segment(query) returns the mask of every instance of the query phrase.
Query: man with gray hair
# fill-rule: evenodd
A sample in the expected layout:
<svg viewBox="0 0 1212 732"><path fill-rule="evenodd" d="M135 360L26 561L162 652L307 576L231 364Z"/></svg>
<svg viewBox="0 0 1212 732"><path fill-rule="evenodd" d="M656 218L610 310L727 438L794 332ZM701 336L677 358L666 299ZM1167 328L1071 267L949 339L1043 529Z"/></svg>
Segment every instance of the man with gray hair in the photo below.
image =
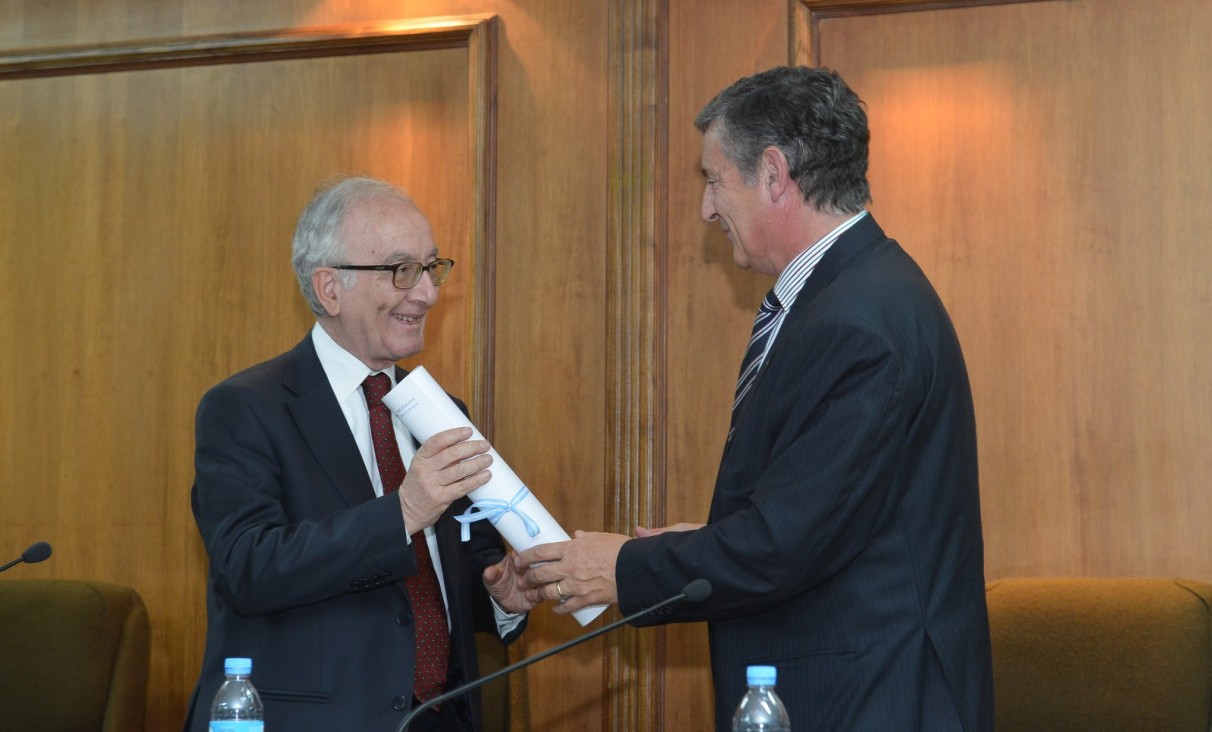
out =
<svg viewBox="0 0 1212 732"><path fill-rule="evenodd" d="M294 349L224 380L204 396L197 411L193 512L210 560L207 594L208 628L203 666L191 702L185 730L204 731L227 657L252 657L255 682L265 706L265 723L270 730L384 730L394 728L414 705L422 705L453 686L478 677L473 633L486 630L509 642L520 634L532 602L523 597L519 576L494 529L483 521L472 524L470 541L461 543L456 515L470 506L466 494L489 481L489 445L464 427L439 433L419 445L380 400L405 373L395 362L421 352L426 318L455 263L440 257L427 219L407 196L391 184L367 178L347 178L320 190L303 211L295 235L292 259L301 289L318 322ZM477 694L429 709L412 724L413 730L475 730L481 726Z"/></svg>
<svg viewBox="0 0 1212 732"><path fill-rule="evenodd" d="M634 613L701 577L714 585L709 601L664 611L637 624L708 621L716 702L715 727L724 732L744 691L747 664L777 666L777 687L796 730L988 730L993 724L991 652L986 607L973 402L959 342L944 306L916 263L867 213L868 126L862 102L837 74L823 69L780 67L739 80L706 105L695 121L703 135L701 216L722 227L737 265L777 279L759 311L739 375L708 522L637 530L637 537L579 531L573 541L536 547L518 555L519 568L528 566L529 598L557 600L556 613L617 601L623 614Z"/></svg>

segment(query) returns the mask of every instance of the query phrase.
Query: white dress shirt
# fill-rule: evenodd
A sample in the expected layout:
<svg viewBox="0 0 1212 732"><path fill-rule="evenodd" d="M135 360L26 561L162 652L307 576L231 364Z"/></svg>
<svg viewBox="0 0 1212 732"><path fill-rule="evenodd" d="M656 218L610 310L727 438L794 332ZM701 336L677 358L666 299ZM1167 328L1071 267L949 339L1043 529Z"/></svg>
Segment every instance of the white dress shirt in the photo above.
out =
<svg viewBox="0 0 1212 732"><path fill-rule="evenodd" d="M384 496L384 491L371 436L368 408L361 383L372 373L385 373L395 383L395 368L390 368L380 372L373 372L356 357L337 344L318 321L312 329L312 338L320 363L327 377L357 445L377 496ZM407 471L416 452L414 439L402 422L392 414L392 422L402 461ZM436 535L432 526L424 528L424 534L434 566L443 598L443 606L447 606L447 596ZM499 633L502 637L514 629L524 615L506 612L492 599ZM450 623L450 615L447 609L448 628ZM411 537L405 539L411 544Z"/></svg>

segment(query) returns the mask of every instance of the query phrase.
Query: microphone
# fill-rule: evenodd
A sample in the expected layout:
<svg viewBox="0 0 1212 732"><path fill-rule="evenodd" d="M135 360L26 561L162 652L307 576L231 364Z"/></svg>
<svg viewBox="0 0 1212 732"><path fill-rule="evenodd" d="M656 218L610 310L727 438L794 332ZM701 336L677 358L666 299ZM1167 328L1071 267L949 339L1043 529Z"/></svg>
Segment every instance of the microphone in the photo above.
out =
<svg viewBox="0 0 1212 732"><path fill-rule="evenodd" d="M518 662L505 667L488 675L462 685L410 710L396 729L396 732L405 732L413 720L425 710L473 690L491 681L511 673L550 656L562 652L667 606L683 600L693 603L701 602L709 597L712 592L712 587L709 581L700 578L690 582L683 587L680 593L602 627Z"/></svg>
<svg viewBox="0 0 1212 732"><path fill-rule="evenodd" d="M19 563L23 562L30 563L38 563L43 561L50 557L52 553L52 549L49 543L41 541L32 545L25 550L20 557L0 567L0 573Z"/></svg>

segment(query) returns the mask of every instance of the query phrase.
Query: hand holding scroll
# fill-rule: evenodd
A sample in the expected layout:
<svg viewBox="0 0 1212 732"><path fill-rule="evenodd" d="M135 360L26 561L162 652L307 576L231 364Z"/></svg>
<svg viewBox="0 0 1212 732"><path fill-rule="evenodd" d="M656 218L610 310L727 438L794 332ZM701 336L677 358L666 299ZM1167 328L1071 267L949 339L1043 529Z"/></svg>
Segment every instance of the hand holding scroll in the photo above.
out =
<svg viewBox="0 0 1212 732"><path fill-rule="evenodd" d="M455 517L463 525L463 539L467 540L472 522L489 521L513 548L520 551L536 545L567 540L568 536L539 500L490 445L486 452L493 459L491 477L468 494L473 502L471 508ZM413 436L421 440L428 440L443 431L458 427L471 428L473 441L480 441L484 438L423 367L417 367L395 386L383 399L394 416L402 422ZM574 617L583 625L597 617L605 607L581 607Z"/></svg>
<svg viewBox="0 0 1212 732"><path fill-rule="evenodd" d="M451 503L487 483L492 476L486 469L492 462L492 455L485 454L491 448L486 440L469 440L473 431L468 428L455 428L436 433L420 446L401 485L397 491L407 532L411 535L433 525Z"/></svg>
<svg viewBox="0 0 1212 732"><path fill-rule="evenodd" d="M526 568L527 598L536 603L542 600L554 600L557 604L554 609L555 614L568 614L589 606L610 604L618 601L615 569L619 552L629 537L617 534L577 531L573 540L539 545L518 554L517 561L519 568Z"/></svg>

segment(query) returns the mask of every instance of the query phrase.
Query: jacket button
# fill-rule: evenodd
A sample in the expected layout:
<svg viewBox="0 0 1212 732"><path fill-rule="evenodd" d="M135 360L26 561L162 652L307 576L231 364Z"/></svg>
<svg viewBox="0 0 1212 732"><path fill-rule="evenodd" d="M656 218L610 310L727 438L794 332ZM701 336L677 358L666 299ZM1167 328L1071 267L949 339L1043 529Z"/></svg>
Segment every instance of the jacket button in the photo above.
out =
<svg viewBox="0 0 1212 732"><path fill-rule="evenodd" d="M394 710L399 711L405 711L408 707L408 699L402 695L398 695L393 700L392 705Z"/></svg>
<svg viewBox="0 0 1212 732"><path fill-rule="evenodd" d="M407 626L412 623L413 617L411 613L406 611L401 613L397 616L396 621L400 626Z"/></svg>

